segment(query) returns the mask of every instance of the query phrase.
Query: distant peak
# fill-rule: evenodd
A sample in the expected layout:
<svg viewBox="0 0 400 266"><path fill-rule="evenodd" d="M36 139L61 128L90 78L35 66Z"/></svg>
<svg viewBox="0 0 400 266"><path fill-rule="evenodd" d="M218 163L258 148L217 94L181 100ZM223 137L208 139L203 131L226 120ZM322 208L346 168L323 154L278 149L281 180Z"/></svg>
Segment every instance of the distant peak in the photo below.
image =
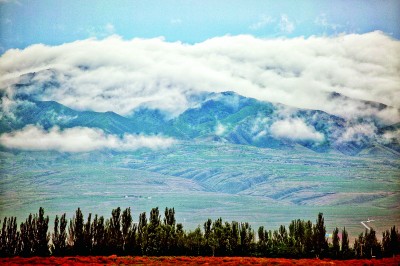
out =
<svg viewBox="0 0 400 266"><path fill-rule="evenodd" d="M226 96L230 96L239 95L233 91L223 91L225 92L221 92L222 95Z"/></svg>
<svg viewBox="0 0 400 266"><path fill-rule="evenodd" d="M334 91L335 92L331 92L329 95L330 100L331 99L343 97L343 95L339 93Z"/></svg>

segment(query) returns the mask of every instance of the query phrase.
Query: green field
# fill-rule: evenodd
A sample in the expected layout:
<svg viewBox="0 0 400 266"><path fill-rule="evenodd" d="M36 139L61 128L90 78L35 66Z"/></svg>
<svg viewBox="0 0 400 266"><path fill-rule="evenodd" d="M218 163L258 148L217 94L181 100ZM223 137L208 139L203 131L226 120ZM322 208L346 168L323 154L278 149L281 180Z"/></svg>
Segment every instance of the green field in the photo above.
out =
<svg viewBox="0 0 400 266"><path fill-rule="evenodd" d="M365 156L352 157L337 153L321 154L300 147L290 150L264 149L248 146L209 142L179 143L171 149L159 151L142 150L128 153L105 152L77 153L2 151L0 155L0 216L17 216L19 222L42 206L51 219L65 211L70 219L77 207L81 207L85 215L90 212L110 217L112 207L132 207L135 220L142 211L148 211L153 207L175 207L178 222L182 222L187 229L193 229L208 219L221 217L226 220L249 221L255 229L261 225L274 230L281 224L287 224L293 219L316 219L318 212L324 213L328 231L332 231L335 226L347 228L353 237L364 230L360 222L369 219L377 220L371 225L379 231L394 225L400 226L400 158Z"/></svg>

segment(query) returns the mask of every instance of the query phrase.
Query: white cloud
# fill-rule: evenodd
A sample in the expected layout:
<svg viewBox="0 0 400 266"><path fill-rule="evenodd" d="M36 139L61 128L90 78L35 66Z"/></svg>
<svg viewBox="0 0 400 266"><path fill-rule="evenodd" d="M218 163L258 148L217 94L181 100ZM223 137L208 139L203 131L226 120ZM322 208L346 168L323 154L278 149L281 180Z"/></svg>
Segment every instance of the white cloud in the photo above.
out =
<svg viewBox="0 0 400 266"><path fill-rule="evenodd" d="M280 28L281 32L288 33L290 33L289 34L293 32L295 28L295 26L293 22L289 20L289 18L286 14L282 14L280 19L279 26L279 30Z"/></svg>
<svg viewBox="0 0 400 266"><path fill-rule="evenodd" d="M400 129L396 129L398 130L389 131L385 132L382 136L380 140L384 143L386 143L395 142L400 143Z"/></svg>
<svg viewBox="0 0 400 266"><path fill-rule="evenodd" d="M273 123L270 128L271 133L274 137L281 138L285 138L293 140L308 140L320 142L324 140L324 136L322 133L318 132L312 127L307 125L303 120L299 119L289 119L287 120L280 120Z"/></svg>
<svg viewBox="0 0 400 266"><path fill-rule="evenodd" d="M219 136L223 135L226 131L226 127L219 122L218 122L215 129L215 134Z"/></svg>
<svg viewBox="0 0 400 266"><path fill-rule="evenodd" d="M266 26L274 22L275 20L270 16L262 15L257 22L256 22L249 26L249 29L254 30L258 30L265 27Z"/></svg>
<svg viewBox="0 0 400 266"><path fill-rule="evenodd" d="M6 147L27 150L54 150L64 152L86 152L105 149L111 149L121 151L130 151L143 148L158 149L166 148L176 143L175 139L158 136L149 136L125 134L122 138L115 135L105 134L102 130L93 128L78 127L61 130L56 126L47 131L37 126L29 125L18 131L2 134L0 137L0 143Z"/></svg>
<svg viewBox="0 0 400 266"><path fill-rule="evenodd" d="M400 42L387 36L378 31L366 34L353 34L329 37L261 39L246 35L218 37L192 45L178 42L168 43L161 38L124 40L115 35L102 40L90 39L55 46L33 45L23 50L13 49L8 51L0 57L0 89L7 89L8 95L23 92L34 96L39 100L54 100L72 108L99 111L113 111L123 115L131 113L133 109L140 105L147 105L177 114L192 106L187 96L200 91L217 92L230 90L245 96L267 101L278 102L296 107L322 110L348 118L353 118L361 114L375 114L394 122L400 121L400 116L397 111L383 112L375 108L366 107L355 102L341 99L337 101L326 96L334 91L353 98L379 102L400 108ZM48 86L45 89L40 84L16 88L12 84L30 82L26 77L22 82L19 76L30 72L36 72L35 82L43 82L55 79L59 81L60 86ZM46 69L53 69L52 73Z"/></svg>
<svg viewBox="0 0 400 266"><path fill-rule="evenodd" d="M364 141L362 140L366 138L364 137L375 137L376 135L377 128L372 124L358 124L350 126L347 127L345 132L342 134L338 140L340 142L344 142L353 141L357 142Z"/></svg>

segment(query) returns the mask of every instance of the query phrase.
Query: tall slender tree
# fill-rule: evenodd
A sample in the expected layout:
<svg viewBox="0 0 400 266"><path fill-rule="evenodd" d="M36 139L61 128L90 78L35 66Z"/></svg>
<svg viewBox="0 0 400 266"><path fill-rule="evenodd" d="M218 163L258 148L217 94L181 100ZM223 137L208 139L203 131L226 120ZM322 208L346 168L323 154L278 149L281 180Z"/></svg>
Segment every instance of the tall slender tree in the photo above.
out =
<svg viewBox="0 0 400 266"><path fill-rule="evenodd" d="M133 249L134 244L132 222L133 221L130 208L127 208L123 211L121 219L123 244L122 248L124 254L127 254L132 253L134 251L129 249Z"/></svg>
<svg viewBox="0 0 400 266"><path fill-rule="evenodd" d="M93 233L93 254L98 255L105 254L106 246L106 232L104 218L103 216L98 217L97 213L92 223Z"/></svg>
<svg viewBox="0 0 400 266"><path fill-rule="evenodd" d="M151 255L160 255L161 253L161 248L160 244L162 239L161 236L161 230L162 232L161 223L161 218L160 216L158 206L157 208L153 208L150 213L149 222L148 226L147 227L147 245L146 254Z"/></svg>
<svg viewBox="0 0 400 266"><path fill-rule="evenodd" d="M71 247L72 247L72 251L74 254L81 255L84 253L84 222L83 215L79 207L76 211L75 216L70 220L69 231L69 237L68 242Z"/></svg>
<svg viewBox="0 0 400 266"><path fill-rule="evenodd" d="M340 243L339 234L339 230L337 227L333 230L332 239L332 253L333 258L337 259L339 257L340 253Z"/></svg>
<svg viewBox="0 0 400 266"><path fill-rule="evenodd" d="M49 235L47 231L48 231L49 218L48 216L44 217L44 210L41 206L39 209L39 214L35 216L36 222L36 233L35 240L36 238L35 245L35 252L34 254L38 256L48 256L49 254Z"/></svg>
<svg viewBox="0 0 400 266"><path fill-rule="evenodd" d="M240 236L239 231L239 223L235 221L232 221L231 224L231 230L230 243L233 254L238 254L239 250L238 251L239 245Z"/></svg>
<svg viewBox="0 0 400 266"><path fill-rule="evenodd" d="M307 257L312 257L315 253L314 249L313 232L313 226L311 221L309 219L305 224L305 226L304 231L305 229L304 236L304 255Z"/></svg>
<svg viewBox="0 0 400 266"><path fill-rule="evenodd" d="M20 242L19 247L20 255L24 257L27 257L32 255L33 254L34 242L34 222L32 214L29 214L28 218L20 225Z"/></svg>
<svg viewBox="0 0 400 266"><path fill-rule="evenodd" d="M9 257L14 256L18 254L18 247L20 234L17 229L17 222L16 217L11 217L9 218L5 217L4 220L0 238L0 256Z"/></svg>
<svg viewBox="0 0 400 266"><path fill-rule="evenodd" d="M139 215L138 234L138 244L140 247L140 254L146 254L147 244L147 222L146 213L144 212Z"/></svg>
<svg viewBox="0 0 400 266"><path fill-rule="evenodd" d="M52 244L51 251L52 255L56 256L60 256L65 255L66 250L66 246L67 234L66 230L67 224L66 215L65 213L61 216L60 220L56 214L56 216L54 224L54 231L52 235Z"/></svg>
<svg viewBox="0 0 400 266"><path fill-rule="evenodd" d="M373 257L380 257L381 253L381 247L377 239L376 235L376 231L372 228L370 230L366 230L365 233L365 238L364 236L365 242L364 253L366 257L370 258Z"/></svg>
<svg viewBox="0 0 400 266"><path fill-rule="evenodd" d="M394 225L390 230L390 253L394 256L400 254L400 235L398 231Z"/></svg>
<svg viewBox="0 0 400 266"><path fill-rule="evenodd" d="M204 223L203 228L204 226L204 242L205 240L204 247L204 252L206 255L210 255L214 256L214 251L215 253L214 246L215 248L214 242L214 238L212 232L211 225L212 227L212 221L213 220L209 219Z"/></svg>
<svg viewBox="0 0 400 266"><path fill-rule="evenodd" d="M325 229L323 214L319 212L318 217L313 231L314 241L314 247L315 253L317 257L323 257L327 251L328 249L328 243L326 237L326 227Z"/></svg>
<svg viewBox="0 0 400 266"><path fill-rule="evenodd" d="M112 211L112 215L109 221L108 226L107 234L108 246L109 251L113 254L118 254L122 253L123 245L123 239L121 229L121 210L119 206L117 209L113 209Z"/></svg>
<svg viewBox="0 0 400 266"><path fill-rule="evenodd" d="M83 238L84 244L84 249L83 254L88 255L88 254L92 254L93 242L93 228L91 220L92 215L90 212L87 219L87 221L84 226L84 230L83 234L84 234Z"/></svg>
<svg viewBox="0 0 400 266"><path fill-rule="evenodd" d="M351 254L350 253L349 241L348 234L345 227L344 227L342 231L341 249L341 255L343 259L345 259L349 258Z"/></svg>

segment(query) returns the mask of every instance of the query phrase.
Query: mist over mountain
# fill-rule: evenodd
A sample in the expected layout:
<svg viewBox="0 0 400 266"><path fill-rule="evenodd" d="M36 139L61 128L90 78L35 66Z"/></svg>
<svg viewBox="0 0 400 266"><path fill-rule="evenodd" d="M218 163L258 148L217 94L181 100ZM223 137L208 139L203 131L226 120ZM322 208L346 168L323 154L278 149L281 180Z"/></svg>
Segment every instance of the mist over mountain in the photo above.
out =
<svg viewBox="0 0 400 266"><path fill-rule="evenodd" d="M41 138L48 138L50 134L57 135L55 142L63 140L73 128L76 134L85 136L89 139L98 138L111 138L113 142L122 142L117 145L104 144L94 145L94 149L120 149L122 145L129 146L126 137L137 136L144 137L148 136L170 139L168 147L178 140L184 141L197 139L276 149L296 149L299 145L320 153L337 151L347 155L356 155L364 151L372 153L376 152L393 155L399 153L399 124L388 124L388 120L378 114L399 112L398 109L376 102L358 100L347 97L335 92L328 95L340 108L340 103L358 106L359 116L349 119L318 110L302 109L278 103L272 103L242 96L232 91L218 93L210 92L192 92L185 95L185 101L191 105L180 114L173 116L167 111L140 105L128 114L123 116L111 111L103 112L76 110L65 106L55 101L39 101L37 96L26 93L29 88L41 88L44 95L49 88L60 87L60 80L55 77L56 71L48 69L50 79L38 83L36 76L43 73L31 73L21 77L20 82L12 85L14 94L3 92L1 99L0 141L3 146L11 148L43 150L50 149L60 150L57 145L40 147L19 145L12 145L17 138Z"/></svg>
<svg viewBox="0 0 400 266"><path fill-rule="evenodd" d="M33 45L22 50L12 49L2 55L0 61L0 90L7 90L7 94L24 94L41 101L55 101L76 110L87 110L101 112L112 111L124 116L129 114L139 106L166 111L171 116L176 116L194 106L190 95L197 95L202 92L216 92L233 91L242 96L305 109L320 110L349 119L356 116L369 114L382 117L389 125L400 121L400 114L381 112L376 108L367 108L347 99L357 99L382 103L396 108L400 108L399 80L399 62L400 43L383 32L375 31L363 34L348 34L333 36L264 39L246 35L215 37L197 44L189 44L178 42L169 42L161 38L126 40L116 35L103 39L89 39L53 46L39 44ZM339 99L330 96L335 92L348 97Z"/></svg>

